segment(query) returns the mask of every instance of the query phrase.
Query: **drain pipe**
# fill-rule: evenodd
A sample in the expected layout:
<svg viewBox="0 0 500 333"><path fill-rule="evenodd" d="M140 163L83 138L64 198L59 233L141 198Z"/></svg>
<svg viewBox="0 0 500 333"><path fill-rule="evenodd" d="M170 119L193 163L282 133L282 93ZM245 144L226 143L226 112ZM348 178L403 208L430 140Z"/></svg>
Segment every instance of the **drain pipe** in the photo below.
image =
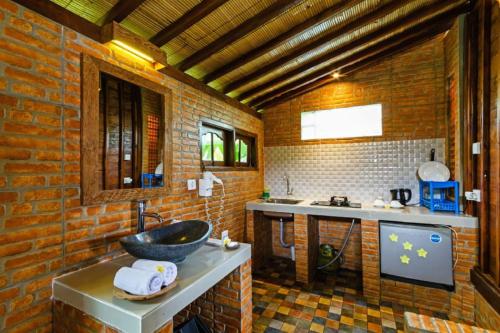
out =
<svg viewBox="0 0 500 333"><path fill-rule="evenodd" d="M284 248L290 248L291 253L291 257L292 261L295 261L295 248L293 243L288 244L288 243L285 242L285 230L284 225L285 223L282 218L279 219L280 227L280 245Z"/></svg>

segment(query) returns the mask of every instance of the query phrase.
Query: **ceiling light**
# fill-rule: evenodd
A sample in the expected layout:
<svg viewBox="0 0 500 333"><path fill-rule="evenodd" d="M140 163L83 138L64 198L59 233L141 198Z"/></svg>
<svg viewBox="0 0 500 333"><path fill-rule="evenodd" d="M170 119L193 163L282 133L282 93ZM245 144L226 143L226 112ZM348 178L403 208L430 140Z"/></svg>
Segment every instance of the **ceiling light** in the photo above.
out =
<svg viewBox="0 0 500 333"><path fill-rule="evenodd" d="M339 79L341 75L340 74L339 72L334 72L332 75L333 78L335 79Z"/></svg>
<svg viewBox="0 0 500 333"><path fill-rule="evenodd" d="M151 63L156 70L163 68L167 65L167 57L163 50L162 50L148 41L126 29L116 22L111 22L101 28L101 42L104 44L109 43L115 46L119 47L119 49L124 50L133 55Z"/></svg>
<svg viewBox="0 0 500 333"><path fill-rule="evenodd" d="M123 42L119 40L112 40L112 43L118 46L135 55L143 59L153 63L154 62L155 62L153 58L132 47Z"/></svg>

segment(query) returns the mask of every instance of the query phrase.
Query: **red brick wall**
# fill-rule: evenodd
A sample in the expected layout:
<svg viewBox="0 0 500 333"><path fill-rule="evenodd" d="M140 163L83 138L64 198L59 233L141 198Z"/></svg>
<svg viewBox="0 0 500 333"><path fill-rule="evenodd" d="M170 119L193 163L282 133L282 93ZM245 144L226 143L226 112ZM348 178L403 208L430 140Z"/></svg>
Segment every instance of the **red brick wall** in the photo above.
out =
<svg viewBox="0 0 500 333"><path fill-rule="evenodd" d="M338 250L341 248L351 223L351 219L333 218L322 217L318 219L319 227L319 244L329 244L334 246ZM344 260L343 268L354 270L361 271L362 267L361 254L361 241L360 224L356 223L354 227L350 238L344 251ZM279 221L273 221L272 231L273 237L273 255L290 258L290 249L282 248L279 242ZM293 223L285 223L285 241L289 243L293 242L294 228Z"/></svg>
<svg viewBox="0 0 500 333"><path fill-rule="evenodd" d="M210 117L263 136L263 130L261 121L188 86L153 70L150 64L108 48L19 6L8 0L0 0L0 277L0 331L8 332L37 330L43 332L51 330L51 279L61 272L114 256L121 248L116 239L135 230L135 206L129 202L83 207L80 202L80 54L85 52L126 67L150 79L165 85L173 90L174 167L172 195L152 200L148 205L167 219L204 218L203 201L198 199L197 192L187 192L186 179L200 177L197 124L200 116ZM217 229L228 228L232 238L243 240L245 202L255 198L263 191L262 171L217 173L225 183L227 195L223 224ZM212 204L213 214L217 217L218 206L215 198ZM263 148L259 147L260 162Z"/></svg>
<svg viewBox="0 0 500 333"><path fill-rule="evenodd" d="M408 139L445 138L445 90L444 67L444 49L442 35L418 47L354 74L343 78L337 83L331 84L266 110L263 117L265 126L265 146L291 145L346 142L400 140ZM302 142L300 138L300 112L370 104L382 103L383 111L383 137L341 140L313 140Z"/></svg>

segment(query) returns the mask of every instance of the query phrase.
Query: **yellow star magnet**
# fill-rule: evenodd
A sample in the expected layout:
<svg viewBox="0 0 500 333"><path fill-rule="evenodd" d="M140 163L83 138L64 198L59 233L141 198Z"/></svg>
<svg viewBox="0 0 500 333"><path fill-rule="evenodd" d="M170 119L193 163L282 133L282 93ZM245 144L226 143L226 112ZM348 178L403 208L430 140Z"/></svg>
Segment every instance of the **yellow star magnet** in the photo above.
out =
<svg viewBox="0 0 500 333"><path fill-rule="evenodd" d="M398 235L394 233L393 233L389 235L389 239L393 242L398 242Z"/></svg>
<svg viewBox="0 0 500 333"><path fill-rule="evenodd" d="M413 246L413 244L407 241L406 240L403 244L403 246L404 250L408 250L411 251Z"/></svg>
<svg viewBox="0 0 500 333"><path fill-rule="evenodd" d="M426 257L428 253L425 249L421 248L416 251L419 257L426 258Z"/></svg>
<svg viewBox="0 0 500 333"><path fill-rule="evenodd" d="M410 258L406 255L402 255L404 256L400 256L401 263L406 264L408 265L410 262Z"/></svg>

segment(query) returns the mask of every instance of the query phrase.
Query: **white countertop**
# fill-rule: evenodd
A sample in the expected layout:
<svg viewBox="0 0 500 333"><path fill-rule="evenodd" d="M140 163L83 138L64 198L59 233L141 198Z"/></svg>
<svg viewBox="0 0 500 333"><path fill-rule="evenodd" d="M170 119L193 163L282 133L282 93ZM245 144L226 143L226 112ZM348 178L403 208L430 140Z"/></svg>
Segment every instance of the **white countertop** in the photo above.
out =
<svg viewBox="0 0 500 333"><path fill-rule="evenodd" d="M311 206L312 200L306 199L297 204L281 204L267 203L262 200L257 200L246 203L246 210L269 211L287 213L292 213L319 216L354 218L370 220L380 220L422 224L445 225L456 227L478 228L477 218L462 214L457 214L446 212L432 212L428 209L424 207L408 206L402 209L382 208L376 208L369 204L362 204L362 208ZM299 200L301 198L293 198Z"/></svg>
<svg viewBox="0 0 500 333"><path fill-rule="evenodd" d="M121 256L115 259L97 264L65 275L55 279L53 285L53 292L54 298L70 305L94 317L103 322L124 332L136 333L145 332L152 332L164 325L177 313L196 299L239 266L251 258L251 252L250 245L241 243L239 249L232 251L226 251L221 248L219 240L210 239L205 245L187 257L184 262L177 264L178 268L177 286L165 295L146 301L130 301L113 298L113 279L117 270L123 266L130 266L135 258L127 254Z"/></svg>

